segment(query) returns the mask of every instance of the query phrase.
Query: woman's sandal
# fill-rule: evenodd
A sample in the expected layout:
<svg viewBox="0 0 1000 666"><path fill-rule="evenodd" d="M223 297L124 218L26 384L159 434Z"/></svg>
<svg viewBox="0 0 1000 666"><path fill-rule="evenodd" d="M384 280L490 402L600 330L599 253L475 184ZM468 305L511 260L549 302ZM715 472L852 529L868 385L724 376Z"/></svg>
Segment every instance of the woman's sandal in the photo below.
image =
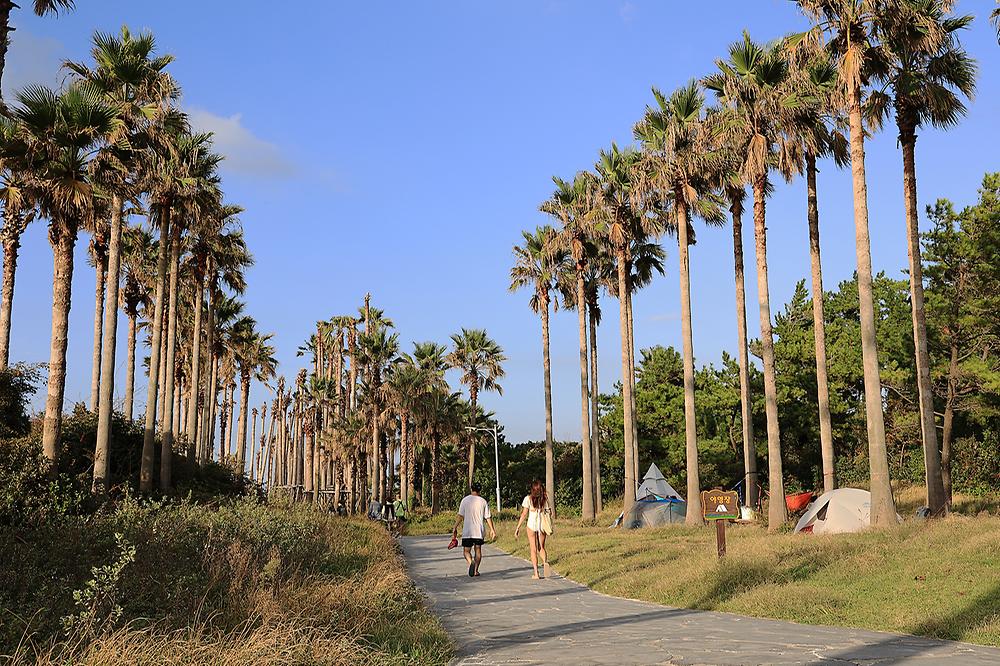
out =
<svg viewBox="0 0 1000 666"><path fill-rule="evenodd" d="M549 565L546 561L543 564L543 569L544 577L548 579L551 575L551 570Z"/></svg>

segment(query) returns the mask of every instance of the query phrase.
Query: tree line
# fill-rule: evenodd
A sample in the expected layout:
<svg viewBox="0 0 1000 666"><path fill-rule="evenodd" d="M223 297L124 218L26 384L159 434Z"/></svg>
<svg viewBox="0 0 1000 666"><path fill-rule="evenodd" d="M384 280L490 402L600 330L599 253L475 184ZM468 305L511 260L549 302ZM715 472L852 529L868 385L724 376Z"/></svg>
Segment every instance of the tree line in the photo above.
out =
<svg viewBox="0 0 1000 666"><path fill-rule="evenodd" d="M273 494L286 494L292 498L338 507L349 513L363 512L369 499L380 504L401 500L406 507L425 506L438 513L446 496L449 502L464 494L476 471L476 449L483 431L497 425L492 413L485 413L478 399L483 392L502 392L504 350L482 329L463 329L450 337L450 346L433 341L415 342L410 352L403 351L393 321L366 296L356 314L338 315L317 322L315 331L298 352L310 358L309 367L298 371L293 389L285 390L285 378L278 378L278 396L271 402L271 425L261 428L260 450L264 456L255 479ZM451 388L445 375L450 369L459 373L459 381L468 390L468 401ZM266 414L267 402L260 409Z"/></svg>
<svg viewBox="0 0 1000 666"><path fill-rule="evenodd" d="M760 333L752 349L761 360L767 492L774 499L785 495L775 324L771 316L767 256L767 204L775 178L805 177L804 219L809 231L813 374L823 490L837 487L825 305L819 237L818 163L825 160L851 169L857 263L856 278L860 387L873 525L891 524L896 514L891 490L876 308L869 235L865 142L870 134L894 122L901 150L908 258L914 402L908 406L918 415L927 503L932 515L943 515L949 508L941 457L949 453L938 437L916 193L916 139L920 127L948 128L960 121L975 90L977 66L960 43L960 33L972 23L973 16L953 14L953 2L945 0L796 0L812 28L762 44L745 32L715 64L715 71L666 94L653 88L653 100L634 127L634 145L602 149L592 170L579 171L571 180L554 177L555 191L539 208L556 222L524 234L524 243L516 247L510 286L532 288L531 307L541 315L546 416L546 478L550 495L554 494L549 349L549 311L562 302L577 311L580 354L582 505L584 518L593 519L603 501L595 329L600 320L600 290L618 300L622 368L621 417L622 473L625 510L634 502L638 478L637 373L631 301L633 293L665 270L659 238L668 233L676 238L681 301L683 418L688 523L701 523L698 428L690 288L690 251L698 219L710 226L732 225L735 293L740 436L747 504L755 506L763 489L757 465L753 385L746 322L745 274L742 223L747 207L752 215ZM788 519L784 501L769 501L768 524L775 530Z"/></svg>
<svg viewBox="0 0 1000 666"><path fill-rule="evenodd" d="M157 54L154 35L122 28L118 33L95 32L89 61L63 63L68 80L59 90L30 84L5 103L0 118L0 202L3 208L2 240L4 253L0 315L0 370L9 371L13 300L20 240L29 225L45 219L53 255L52 332L41 446L45 456L54 466L61 452L68 329L75 247L81 230L89 234L88 253L95 270L93 357L89 409L98 416L93 465L93 492L101 496L108 491L118 343L117 332L120 308L128 320L124 400L121 411L127 420L135 418L135 379L140 332L145 331L147 385L141 463L136 484L142 492L171 488L174 457L183 454L193 463L223 460L242 472L247 456L248 399L251 382L268 382L277 368L270 334L263 334L238 297L247 288L245 270L253 264L239 217L243 209L225 200L219 168L223 158L213 150L212 134L195 132L178 105L181 89L168 70L174 56ZM72 8L73 2L34 3L38 14ZM4 27L12 3L5 3L0 22ZM237 384L240 388L238 420L235 425Z"/></svg>

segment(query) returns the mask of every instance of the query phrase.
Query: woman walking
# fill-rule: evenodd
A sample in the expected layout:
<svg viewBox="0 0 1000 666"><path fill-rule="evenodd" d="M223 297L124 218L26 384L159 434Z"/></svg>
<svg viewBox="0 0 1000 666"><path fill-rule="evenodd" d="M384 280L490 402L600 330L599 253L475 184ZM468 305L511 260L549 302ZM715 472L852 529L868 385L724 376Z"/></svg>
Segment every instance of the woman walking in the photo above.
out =
<svg viewBox="0 0 1000 666"><path fill-rule="evenodd" d="M532 578L536 580L540 578L538 565L541 558L544 577L548 577L550 573L545 547L546 537L552 533L551 515L544 483L536 478L531 484L529 494L522 500L522 512L514 536L518 537L522 525L526 523L531 560L534 572Z"/></svg>

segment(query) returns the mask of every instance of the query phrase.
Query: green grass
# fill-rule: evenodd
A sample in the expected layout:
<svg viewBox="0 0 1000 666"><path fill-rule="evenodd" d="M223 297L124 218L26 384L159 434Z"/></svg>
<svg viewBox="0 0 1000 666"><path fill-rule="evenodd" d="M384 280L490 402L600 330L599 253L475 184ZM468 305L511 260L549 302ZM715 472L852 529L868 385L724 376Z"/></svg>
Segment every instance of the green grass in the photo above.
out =
<svg viewBox="0 0 1000 666"><path fill-rule="evenodd" d="M607 529L616 511L608 510L595 527L559 519L548 549L550 561L558 572L605 594L688 608L714 610L814 624L836 625L906 633L1000 646L1000 517L954 515L944 520L925 522L908 521L894 529L845 535L799 535L788 532L769 534L759 526L731 526L728 531L728 555L722 562L715 555L715 530L680 526L629 531ZM499 524L498 546L525 559L529 556L526 539L513 540L514 522ZM995 506L995 499L959 498L975 512Z"/></svg>
<svg viewBox="0 0 1000 666"><path fill-rule="evenodd" d="M0 663L27 664L274 664L447 664L451 643L407 577L396 544L378 525L334 517L302 508L273 507L245 500L211 508L186 503L152 504L127 501L114 508L90 516L64 516L28 526L0 528Z"/></svg>

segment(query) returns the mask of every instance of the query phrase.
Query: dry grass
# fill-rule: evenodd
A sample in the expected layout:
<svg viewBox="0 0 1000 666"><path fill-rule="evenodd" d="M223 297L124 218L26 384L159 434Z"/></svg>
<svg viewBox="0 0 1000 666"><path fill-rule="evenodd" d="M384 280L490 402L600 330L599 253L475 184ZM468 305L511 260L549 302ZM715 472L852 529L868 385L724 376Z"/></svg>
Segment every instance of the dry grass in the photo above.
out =
<svg viewBox="0 0 1000 666"><path fill-rule="evenodd" d="M379 526L308 511L249 505L215 511L199 508L132 509L126 518L118 515L115 529L123 529L137 546L138 558L123 570L122 579L114 585L123 611L119 621L110 620L104 612L68 633L55 631L42 618L53 610L37 609L36 620L22 621L26 637L1 663L54 665L71 663L92 666L135 664L245 665L262 664L444 664L450 658L450 642L440 626L424 609L421 597L407 577L396 544ZM140 598L139 589L150 584L157 586L157 607ZM30 617L32 609L0 608L0 618ZM83 585L78 580L61 593L69 596ZM156 550L167 551L162 560L152 558ZM67 576L66 572L53 570L48 576Z"/></svg>

